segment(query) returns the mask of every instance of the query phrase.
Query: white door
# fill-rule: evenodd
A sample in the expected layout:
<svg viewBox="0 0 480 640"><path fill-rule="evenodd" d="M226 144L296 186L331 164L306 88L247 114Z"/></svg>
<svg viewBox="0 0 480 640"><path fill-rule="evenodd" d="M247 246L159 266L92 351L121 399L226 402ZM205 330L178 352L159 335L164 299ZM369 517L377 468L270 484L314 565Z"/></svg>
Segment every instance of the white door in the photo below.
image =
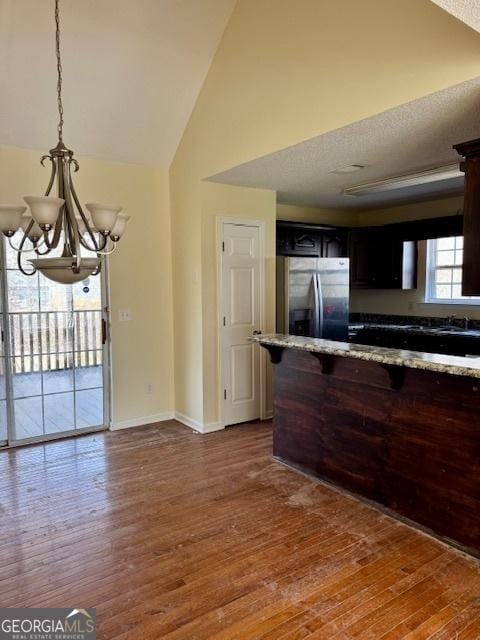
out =
<svg viewBox="0 0 480 640"><path fill-rule="evenodd" d="M224 222L221 257L221 334L223 401L223 421L225 426L257 419L260 415L260 360L259 347L248 340L254 331L260 331L261 317L260 307L261 297L261 262L260 227Z"/></svg>

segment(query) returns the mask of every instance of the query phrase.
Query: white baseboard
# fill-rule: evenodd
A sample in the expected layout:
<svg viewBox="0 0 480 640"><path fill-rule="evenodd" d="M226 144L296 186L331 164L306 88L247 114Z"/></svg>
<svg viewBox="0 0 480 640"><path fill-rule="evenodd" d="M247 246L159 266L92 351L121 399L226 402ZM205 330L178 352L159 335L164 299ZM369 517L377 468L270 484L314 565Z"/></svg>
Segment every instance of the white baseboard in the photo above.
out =
<svg viewBox="0 0 480 640"><path fill-rule="evenodd" d="M204 424L185 415L178 412L174 412L174 418L183 424L187 426L200 433L205 434L217 431L225 429L219 422L215 422Z"/></svg>
<svg viewBox="0 0 480 640"><path fill-rule="evenodd" d="M219 422L213 422L203 425L203 430L202 432L206 434L209 433L217 431L223 430L226 428Z"/></svg>
<svg viewBox="0 0 480 640"><path fill-rule="evenodd" d="M113 431L136 427L144 426L155 423L174 419L202 434L206 434L221 430L225 428L220 422L213 422L204 424L178 412L165 412L163 413L146 416L124 421L117 421L112 423L109 430ZM273 417L273 411L267 411L264 418L267 421Z"/></svg>
<svg viewBox="0 0 480 640"><path fill-rule="evenodd" d="M180 413L176 412L165 412L165 413L150 415L124 421L114 421L109 430L114 431L129 428L144 426L158 422L175 419L183 424L200 433L205 434L224 429L224 428L219 422L215 422L204 424Z"/></svg>
<svg viewBox="0 0 480 640"><path fill-rule="evenodd" d="M144 426L158 422L175 419L174 412L165 412L163 413L146 416L124 421L119 421L113 422L110 428L112 431L135 427Z"/></svg>

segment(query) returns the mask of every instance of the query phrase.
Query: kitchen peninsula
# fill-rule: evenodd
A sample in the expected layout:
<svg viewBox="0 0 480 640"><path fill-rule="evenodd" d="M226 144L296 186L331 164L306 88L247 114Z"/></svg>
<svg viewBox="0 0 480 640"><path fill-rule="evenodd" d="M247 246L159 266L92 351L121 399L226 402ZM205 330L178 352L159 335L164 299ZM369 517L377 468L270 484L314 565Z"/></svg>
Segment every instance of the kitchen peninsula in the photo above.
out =
<svg viewBox="0 0 480 640"><path fill-rule="evenodd" d="M480 358L427 353L280 334L252 337L268 351L274 365L274 455L278 460L369 500L475 555L480 555Z"/></svg>

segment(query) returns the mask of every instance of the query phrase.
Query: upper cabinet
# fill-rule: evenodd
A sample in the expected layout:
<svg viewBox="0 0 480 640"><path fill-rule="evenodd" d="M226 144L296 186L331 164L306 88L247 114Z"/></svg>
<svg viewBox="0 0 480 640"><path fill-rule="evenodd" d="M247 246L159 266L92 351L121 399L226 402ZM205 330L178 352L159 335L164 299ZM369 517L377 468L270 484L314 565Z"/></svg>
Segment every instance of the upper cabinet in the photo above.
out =
<svg viewBox="0 0 480 640"><path fill-rule="evenodd" d="M348 253L350 260L350 284L352 288L369 288L372 283L373 259L372 253L374 250L374 244L369 235L366 231L353 231L349 233Z"/></svg>
<svg viewBox="0 0 480 640"><path fill-rule="evenodd" d="M462 235L463 217L459 215L445 217L425 219L365 228L339 228L315 225L283 222L277 222L277 255L309 257L346 257L350 258L351 289L415 289L417 285L417 241L442 237Z"/></svg>
<svg viewBox="0 0 480 640"><path fill-rule="evenodd" d="M348 255L350 259L351 289L415 289L417 285L417 251L418 241L450 236L458 236L462 234L463 224L463 216L459 214L452 216L424 219L365 228L349 229Z"/></svg>
<svg viewBox="0 0 480 640"><path fill-rule="evenodd" d="M351 231L349 235L349 250L351 279L350 283L352 288L361 289L414 289L417 285L417 241L405 241L389 231L387 227Z"/></svg>
<svg viewBox="0 0 480 640"><path fill-rule="evenodd" d="M291 251L293 255L300 256L319 256L321 253L321 233L316 231L299 229L291 229L290 241Z"/></svg>
<svg viewBox="0 0 480 640"><path fill-rule="evenodd" d="M277 255L305 257L346 257L347 253L347 230L315 225L287 223L279 222L277 225Z"/></svg>

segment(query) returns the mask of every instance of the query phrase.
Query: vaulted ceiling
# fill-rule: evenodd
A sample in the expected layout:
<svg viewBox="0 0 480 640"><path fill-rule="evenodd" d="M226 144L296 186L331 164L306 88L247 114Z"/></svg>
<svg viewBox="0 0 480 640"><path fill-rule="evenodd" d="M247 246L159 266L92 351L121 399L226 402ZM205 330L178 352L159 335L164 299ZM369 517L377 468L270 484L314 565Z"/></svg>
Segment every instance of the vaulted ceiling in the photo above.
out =
<svg viewBox="0 0 480 640"><path fill-rule="evenodd" d="M431 0L436 4L443 9L473 29L480 32L480 5L479 0Z"/></svg>
<svg viewBox="0 0 480 640"><path fill-rule="evenodd" d="M480 77L478 77L360 121L243 164L211 177L211 181L277 191L278 202L345 209L384 206L457 194L463 192L463 177L419 186L355 197L343 195L344 188L459 162L459 156L451 145L478 137L480 133ZM344 168L359 165L364 168L351 173L344 172Z"/></svg>
<svg viewBox="0 0 480 640"><path fill-rule="evenodd" d="M63 70L64 74L65 142L79 154L102 159L154 165L167 168L170 164L236 0L61 0ZM0 144L39 149L49 149L56 144L56 69L54 45L54 0L0 0L0 82L2 97L0 104Z"/></svg>

